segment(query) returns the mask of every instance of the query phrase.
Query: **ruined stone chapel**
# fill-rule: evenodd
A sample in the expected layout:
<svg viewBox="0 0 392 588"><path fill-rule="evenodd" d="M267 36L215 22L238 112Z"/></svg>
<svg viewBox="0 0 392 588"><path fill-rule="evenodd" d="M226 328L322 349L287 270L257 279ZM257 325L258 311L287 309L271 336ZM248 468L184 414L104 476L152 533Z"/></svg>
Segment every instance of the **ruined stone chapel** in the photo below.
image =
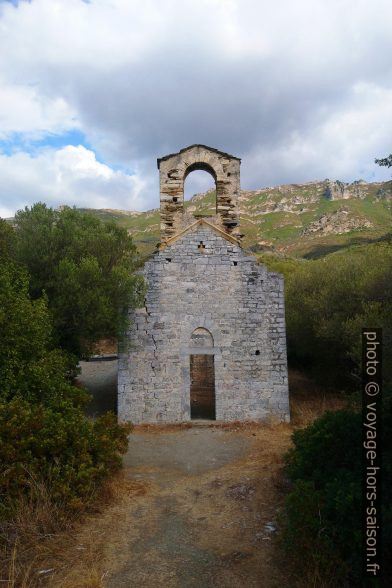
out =
<svg viewBox="0 0 392 588"><path fill-rule="evenodd" d="M193 145L158 160L160 187L161 242L151 259L144 266L143 273L148 286L144 307L130 313L130 326L126 342L119 356L118 395L118 420L136 423L176 423L199 419L214 419L218 421L261 421L272 418L281 421L289 421L289 408L283 283L283 275L270 272L242 249L239 221L240 159L204 145ZM184 181L192 170L205 170L213 176L216 186L216 210L214 216L195 218L184 209Z"/></svg>

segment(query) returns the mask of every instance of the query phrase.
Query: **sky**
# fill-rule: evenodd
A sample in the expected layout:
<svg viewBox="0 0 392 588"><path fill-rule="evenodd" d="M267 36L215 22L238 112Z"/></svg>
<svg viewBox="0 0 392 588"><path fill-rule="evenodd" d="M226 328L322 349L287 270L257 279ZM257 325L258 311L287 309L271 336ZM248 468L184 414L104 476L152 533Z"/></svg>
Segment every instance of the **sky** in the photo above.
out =
<svg viewBox="0 0 392 588"><path fill-rule="evenodd" d="M61 204L81 207L144 210L159 207L159 182L156 159L195 143L208 145L242 158L241 186L248 190L274 185L326 179L380 181L391 179L391 170L378 167L373 160L392 153L392 3L388 0L136 0L0 0L0 217L11 217L16 211L41 200L54 208ZM212 187L213 179L205 172L192 172L186 182L186 196Z"/></svg>

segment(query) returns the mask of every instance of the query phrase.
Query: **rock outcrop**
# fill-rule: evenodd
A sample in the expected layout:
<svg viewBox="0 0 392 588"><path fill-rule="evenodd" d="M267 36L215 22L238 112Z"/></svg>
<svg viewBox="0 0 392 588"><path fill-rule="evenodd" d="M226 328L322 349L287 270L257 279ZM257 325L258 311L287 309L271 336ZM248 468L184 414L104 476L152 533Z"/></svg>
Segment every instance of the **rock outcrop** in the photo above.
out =
<svg viewBox="0 0 392 588"><path fill-rule="evenodd" d="M313 234L327 235L328 234L341 234L356 230L362 230L373 226L371 222L364 218L358 216L352 215L347 208L343 207L333 213L329 214L325 214L305 228L302 232L302 236L307 236Z"/></svg>

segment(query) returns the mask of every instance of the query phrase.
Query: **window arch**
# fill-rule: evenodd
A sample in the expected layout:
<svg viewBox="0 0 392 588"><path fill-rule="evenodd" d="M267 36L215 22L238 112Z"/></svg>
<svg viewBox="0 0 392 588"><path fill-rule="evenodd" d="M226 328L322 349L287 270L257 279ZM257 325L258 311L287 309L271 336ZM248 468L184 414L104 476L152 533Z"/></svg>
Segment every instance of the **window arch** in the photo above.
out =
<svg viewBox="0 0 392 588"><path fill-rule="evenodd" d="M186 168L183 179L185 183L185 181L187 177L191 172L196 171L204 171L210 174L213 178L216 184L217 179L217 175L213 167L210 165L204 162L194 162Z"/></svg>
<svg viewBox="0 0 392 588"><path fill-rule="evenodd" d="M214 348L214 340L212 334L206 328L202 327L197 327L191 335L191 347L208 348Z"/></svg>

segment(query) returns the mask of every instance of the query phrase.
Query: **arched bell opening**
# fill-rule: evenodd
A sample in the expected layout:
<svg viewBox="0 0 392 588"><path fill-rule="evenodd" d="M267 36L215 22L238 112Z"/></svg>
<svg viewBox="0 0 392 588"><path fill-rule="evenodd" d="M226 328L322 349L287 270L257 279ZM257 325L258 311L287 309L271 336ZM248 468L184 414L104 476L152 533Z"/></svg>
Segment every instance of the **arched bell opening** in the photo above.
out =
<svg viewBox="0 0 392 588"><path fill-rule="evenodd" d="M206 164L193 164L185 171L183 183L184 205L192 214L196 218L212 217L216 215L217 211L216 184L216 173L211 167ZM202 205L197 201L189 202L195 194L207 193L209 195L203 201Z"/></svg>
<svg viewBox="0 0 392 588"><path fill-rule="evenodd" d="M212 223L215 224L227 233L240 236L238 232L239 218L238 202L240 193L240 159L204 145L192 145L175 153L162 157L157 160L160 176L160 218L161 242L164 243L193 223L193 217L212 216ZM189 210L193 205L186 204L184 198L184 183L191 172L207 172L213 180L212 188L215 183L215 192L213 199L207 199L206 206L201 210L197 206L193 211ZM202 187L201 192L208 190L208 185L206 190Z"/></svg>

